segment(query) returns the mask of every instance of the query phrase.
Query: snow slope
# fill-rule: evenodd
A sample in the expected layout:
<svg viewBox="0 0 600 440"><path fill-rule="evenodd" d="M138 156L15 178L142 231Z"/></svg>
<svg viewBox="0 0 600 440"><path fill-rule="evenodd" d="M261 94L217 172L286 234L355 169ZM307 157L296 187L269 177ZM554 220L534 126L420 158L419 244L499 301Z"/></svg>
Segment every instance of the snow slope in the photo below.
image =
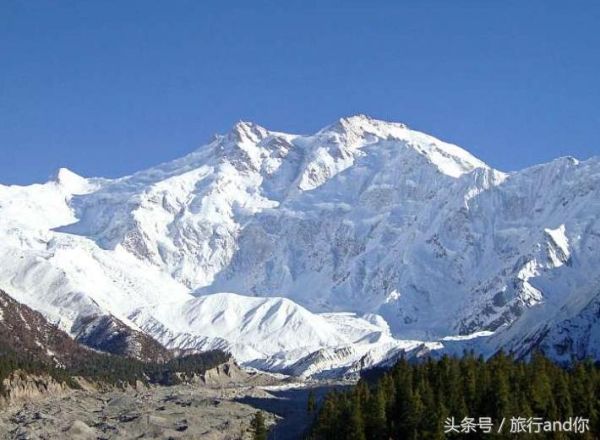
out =
<svg viewBox="0 0 600 440"><path fill-rule="evenodd" d="M227 348L249 365L303 375L353 370L390 359L402 350L438 349L457 350L467 345L488 354L503 346L526 354L534 345L561 359L598 354L598 316L593 312L600 282L600 159L580 162L570 157L509 174L492 169L465 150L399 124L380 121L361 115L342 119L310 136L273 132L244 121L187 156L120 179L86 179L63 169L46 185L0 187L0 286L75 335L82 317L110 315L134 329L145 331L171 348Z"/></svg>
<svg viewBox="0 0 600 440"><path fill-rule="evenodd" d="M220 349L232 352L240 362L252 367L302 376L312 376L327 370L343 368L343 373L347 373L368 354L379 359L391 352L395 353L402 349L415 347L421 343L410 341L399 341L393 338L385 321L377 315L358 316L352 313L314 314L286 298L249 297L231 293L219 293L199 297L182 302L157 305L136 310L130 317L143 330L154 336L168 348L200 350ZM316 354L331 354L331 359L315 361Z"/></svg>

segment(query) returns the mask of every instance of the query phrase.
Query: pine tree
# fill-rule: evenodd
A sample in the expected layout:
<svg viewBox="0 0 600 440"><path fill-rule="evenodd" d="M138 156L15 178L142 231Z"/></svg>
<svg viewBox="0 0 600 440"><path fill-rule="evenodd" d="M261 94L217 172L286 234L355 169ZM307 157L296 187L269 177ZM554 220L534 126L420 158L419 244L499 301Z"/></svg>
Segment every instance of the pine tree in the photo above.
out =
<svg viewBox="0 0 600 440"><path fill-rule="evenodd" d="M531 405L534 412L538 414L547 414L550 416L554 416L557 414L551 414L554 404L553 399L552 386L547 371L547 363L544 357L539 353L535 353L532 357L531 363L532 371L531 377L532 379L532 384Z"/></svg>
<svg viewBox="0 0 600 440"><path fill-rule="evenodd" d="M386 400L382 384L378 384L374 392L370 396L367 406L365 420L365 432L368 439L373 440L387 440L387 435Z"/></svg>
<svg viewBox="0 0 600 440"><path fill-rule="evenodd" d="M412 395L410 403L410 407L408 419L409 430L409 434L408 438L412 440L419 440L420 436L419 435L422 429L422 424L423 418L425 414L425 407L420 393L417 389Z"/></svg>
<svg viewBox="0 0 600 440"><path fill-rule="evenodd" d="M307 411L310 415L311 414L316 411L317 407L317 403L316 398L314 391L312 388L309 392L307 402Z"/></svg>
<svg viewBox="0 0 600 440"><path fill-rule="evenodd" d="M322 437L327 439L361 440L366 440L362 407L358 398L358 395L353 392L346 394L340 394L336 404L341 408L335 428L330 437Z"/></svg>
<svg viewBox="0 0 600 440"><path fill-rule="evenodd" d="M320 411L317 417L316 427L313 431L317 439L331 439L336 438L335 434L337 431L337 424L339 420L339 410L337 394L335 393L329 393L325 398Z"/></svg>
<svg viewBox="0 0 600 440"><path fill-rule="evenodd" d="M265 426L265 422L263 412L259 411L255 413L254 417L251 422L251 431L253 435L253 440L267 440L267 430Z"/></svg>

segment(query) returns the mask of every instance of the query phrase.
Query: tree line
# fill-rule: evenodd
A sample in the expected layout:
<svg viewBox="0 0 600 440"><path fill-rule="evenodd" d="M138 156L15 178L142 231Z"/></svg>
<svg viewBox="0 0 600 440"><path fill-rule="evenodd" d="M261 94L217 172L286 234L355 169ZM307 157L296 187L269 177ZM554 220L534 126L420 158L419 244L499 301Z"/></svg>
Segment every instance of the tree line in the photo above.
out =
<svg viewBox="0 0 600 440"><path fill-rule="evenodd" d="M328 393L319 406L308 438L315 440L357 440L482 438L593 439L600 435L600 368L591 361L577 362L569 368L562 368L540 354L533 354L528 363L500 353L487 361L470 353L460 358L444 356L438 360L430 359L416 364L401 358L391 370L361 380L349 391ZM551 431L547 422L570 421L577 423L582 432L574 433L574 424L550 425Z"/></svg>
<svg viewBox="0 0 600 440"><path fill-rule="evenodd" d="M6 396L8 391L3 382L13 373L17 371L21 372L21 374L48 375L58 382L65 383L72 388L78 388L77 382L73 380L72 376L64 369L53 366L41 361L34 356L28 353L23 353L17 352L7 347L0 341L0 396Z"/></svg>
<svg viewBox="0 0 600 440"><path fill-rule="evenodd" d="M0 395L6 395L7 391L4 386L3 381L17 370L23 374L45 374L73 388L79 388L73 377L79 376L89 380L122 387L129 384L133 385L138 381L148 384L173 385L194 375L199 375L229 360L230 355L221 351L216 350L175 358L163 363L153 362L145 362L132 358L96 352L91 350L86 350L86 357L79 356L67 365L59 365L43 360L30 353L17 351L0 341Z"/></svg>

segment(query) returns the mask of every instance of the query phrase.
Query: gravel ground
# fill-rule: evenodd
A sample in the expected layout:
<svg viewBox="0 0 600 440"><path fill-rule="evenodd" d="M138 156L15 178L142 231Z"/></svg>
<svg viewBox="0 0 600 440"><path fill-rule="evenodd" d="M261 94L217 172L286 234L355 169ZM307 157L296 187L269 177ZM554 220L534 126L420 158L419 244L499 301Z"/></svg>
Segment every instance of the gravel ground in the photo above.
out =
<svg viewBox="0 0 600 440"><path fill-rule="evenodd" d="M212 388L200 385L179 385L170 387L156 387L140 391L135 390L102 392L84 391L74 391L62 397L50 397L34 402L8 408L0 412L0 439L47 439L80 440L153 438L158 439L249 439L248 427L256 409L248 404L241 402L246 398L270 399L270 394L255 386ZM268 423L274 423L275 415L265 412Z"/></svg>

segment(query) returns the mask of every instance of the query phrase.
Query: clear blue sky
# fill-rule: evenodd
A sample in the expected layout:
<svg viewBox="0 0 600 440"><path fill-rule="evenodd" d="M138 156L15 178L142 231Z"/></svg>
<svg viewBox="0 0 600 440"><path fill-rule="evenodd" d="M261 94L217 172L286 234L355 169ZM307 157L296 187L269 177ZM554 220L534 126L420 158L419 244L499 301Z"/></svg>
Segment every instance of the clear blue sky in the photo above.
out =
<svg viewBox="0 0 600 440"><path fill-rule="evenodd" d="M600 1L497 1L493 0L387 1L151 1L30 1L0 0L0 183L24 183L44 180L57 168L64 165L85 176L120 176L185 154L206 142L212 133L226 131L238 120L251 120L272 129L304 133L312 132L341 116L358 113L401 122L463 146L493 166L510 171L569 154L583 159L600 154Z"/></svg>

